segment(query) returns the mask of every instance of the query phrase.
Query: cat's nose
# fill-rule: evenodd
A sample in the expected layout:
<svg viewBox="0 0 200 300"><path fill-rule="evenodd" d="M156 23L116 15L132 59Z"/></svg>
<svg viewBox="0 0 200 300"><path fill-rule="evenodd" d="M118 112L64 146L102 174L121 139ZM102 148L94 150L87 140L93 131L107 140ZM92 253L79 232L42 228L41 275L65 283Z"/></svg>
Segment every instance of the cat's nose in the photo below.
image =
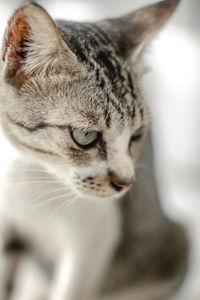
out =
<svg viewBox="0 0 200 300"><path fill-rule="evenodd" d="M130 178L121 178L114 174L112 174L110 178L111 179L110 182L111 186L117 191L120 192L120 191L128 189L133 183L133 179L132 177Z"/></svg>
<svg viewBox="0 0 200 300"><path fill-rule="evenodd" d="M119 192L123 190L128 189L132 184L133 183L126 184L128 183L120 182L114 182L112 181L110 182L112 186L115 190Z"/></svg>

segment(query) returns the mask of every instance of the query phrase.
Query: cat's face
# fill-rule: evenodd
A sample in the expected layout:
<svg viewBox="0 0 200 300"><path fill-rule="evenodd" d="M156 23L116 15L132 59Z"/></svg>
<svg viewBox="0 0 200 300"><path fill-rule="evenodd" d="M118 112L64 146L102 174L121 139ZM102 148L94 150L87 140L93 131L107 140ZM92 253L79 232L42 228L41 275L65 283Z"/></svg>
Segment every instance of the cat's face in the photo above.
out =
<svg viewBox="0 0 200 300"><path fill-rule="evenodd" d="M83 196L108 197L121 196L134 182L135 173L134 165L148 128L149 119L147 109L141 97L134 68L127 57L131 47L128 35L125 43L125 36L120 36L115 24L116 20L102 22L95 25L87 24L57 23L58 31L54 23L43 9L30 3L19 9L10 20L6 34L2 52L1 77L1 102L2 124L8 136L17 147L31 154L74 190ZM134 44L135 54L140 47L141 41ZM170 3L172 12L176 1L163 1ZM160 17L158 26L155 19L154 28L149 33L156 29L161 23ZM170 8L168 8L162 22L168 17ZM146 40L146 31L144 36Z"/></svg>
<svg viewBox="0 0 200 300"><path fill-rule="evenodd" d="M138 154L138 149L144 138L145 129L148 123L148 115L146 109L141 102L137 102L130 97L130 107L116 104L122 110L118 111L112 104L107 102L106 96L102 90L97 88L97 84L93 73L89 77L86 70L72 78L57 75L47 78L40 77L31 79L21 88L20 95L15 93L6 107L4 118L4 126L9 137L20 148L31 153L43 163L50 167L52 171L71 187L84 194L90 194L102 197L117 195L126 190L125 186L120 188L119 184L130 186L134 178L134 162ZM118 187L113 185L119 181ZM135 108L133 113L131 108Z"/></svg>

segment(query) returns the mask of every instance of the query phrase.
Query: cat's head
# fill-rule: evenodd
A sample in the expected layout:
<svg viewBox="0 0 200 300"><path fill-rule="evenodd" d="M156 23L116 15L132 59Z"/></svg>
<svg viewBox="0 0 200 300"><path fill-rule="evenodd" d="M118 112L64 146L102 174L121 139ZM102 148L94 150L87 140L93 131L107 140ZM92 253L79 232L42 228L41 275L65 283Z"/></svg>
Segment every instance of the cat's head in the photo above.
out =
<svg viewBox="0 0 200 300"><path fill-rule="evenodd" d="M0 95L1 119L5 132L10 140L19 148L32 155L81 195L90 195L98 197L108 197L119 196L131 186L135 178L134 164L146 134L149 121L148 112L142 98L138 87L136 61L143 47L152 35L168 18L178 4L179 0L167 0L144 8L121 18L99 22L92 24L83 24L60 21L55 24L45 10L36 4L30 3L19 8L10 19L6 31L1 54Z"/></svg>

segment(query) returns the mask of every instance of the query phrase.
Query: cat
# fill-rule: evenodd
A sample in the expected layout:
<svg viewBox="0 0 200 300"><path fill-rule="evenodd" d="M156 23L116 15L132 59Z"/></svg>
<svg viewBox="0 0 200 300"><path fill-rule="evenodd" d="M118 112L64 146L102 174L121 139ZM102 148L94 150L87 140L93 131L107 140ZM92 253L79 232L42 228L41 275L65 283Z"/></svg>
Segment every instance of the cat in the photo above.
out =
<svg viewBox="0 0 200 300"><path fill-rule="evenodd" d="M67 22L62 20L54 22L45 10L37 4L30 2L18 8L8 22L1 53L0 80L0 100L1 124L6 136L19 151L20 157L7 172L7 184L1 192L0 207L0 300L15 299L38 300L42 299L55 300L124 299L162 299L179 286L186 271L188 243L183 228L167 219L162 213L158 199L153 171L151 139L149 131L150 117L139 87L139 59L146 44L153 35L168 19L178 5L179 0L166 0L143 8L120 18L93 23L83 23ZM135 167L141 162L145 167L141 171Z"/></svg>

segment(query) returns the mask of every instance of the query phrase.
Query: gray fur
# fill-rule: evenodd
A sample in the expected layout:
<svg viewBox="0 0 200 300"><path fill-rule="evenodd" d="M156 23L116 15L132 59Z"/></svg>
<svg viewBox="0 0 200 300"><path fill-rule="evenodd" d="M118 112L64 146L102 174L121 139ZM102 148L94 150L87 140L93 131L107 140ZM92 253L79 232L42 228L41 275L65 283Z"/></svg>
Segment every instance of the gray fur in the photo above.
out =
<svg viewBox="0 0 200 300"><path fill-rule="evenodd" d="M8 245L28 250L28 261L32 262L36 260L43 268L47 282L51 277L48 300L85 300L97 296L99 291L106 295L133 286L156 282L173 282L173 289L182 279L186 264L187 244L183 229L166 219L161 212L153 175L151 145L148 135L149 113L140 91L138 65L139 54L150 37L167 19L178 4L178 0L167 0L118 19L102 21L95 24L60 21L54 23L46 11L39 6L31 3L25 5L17 10L9 22L2 49L1 71L0 82L1 88L0 97L1 123L8 138L22 154L27 156L14 164L8 175L8 182L17 181L16 187L12 190L6 187L2 194L0 212L3 220L0 235L1 248L0 263L6 261ZM100 138L92 149L82 149L72 139L70 128L80 128L86 131L98 131ZM146 132L140 138L134 139L134 135L141 126L146 126ZM138 157L147 166L140 172L136 167ZM125 183L120 190L113 187L113 181ZM7 300L4 291L0 284L0 300ZM25 295L21 292L20 299L32 300L31 295ZM63 208L66 203L75 201L66 212ZM4 270L0 266L0 276L7 281ZM126 182L133 182L133 188L125 187ZM42 287L38 287L37 276L35 276L35 286L42 292ZM31 212L29 208L35 205L36 211ZM39 180L44 184L38 189ZM50 216L55 210L54 219ZM37 197L30 190L36 191Z"/></svg>

